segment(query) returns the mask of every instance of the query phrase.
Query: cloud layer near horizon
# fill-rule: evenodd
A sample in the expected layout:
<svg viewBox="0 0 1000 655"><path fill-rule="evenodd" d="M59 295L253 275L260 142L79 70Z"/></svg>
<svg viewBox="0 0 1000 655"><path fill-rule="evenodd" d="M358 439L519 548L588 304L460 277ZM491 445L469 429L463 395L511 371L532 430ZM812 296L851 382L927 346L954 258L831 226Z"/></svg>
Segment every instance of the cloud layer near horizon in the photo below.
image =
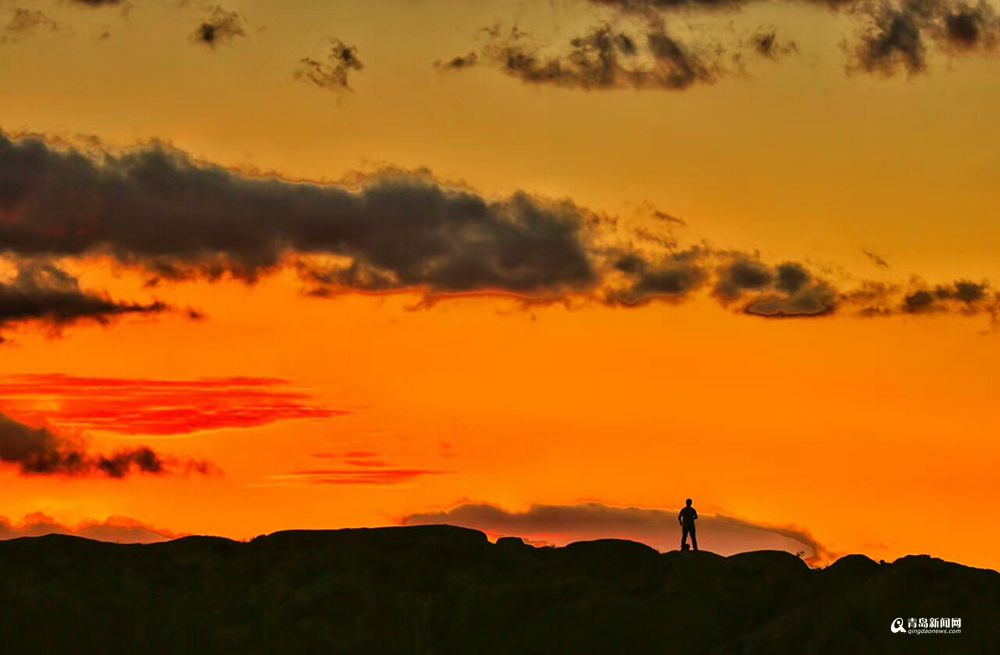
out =
<svg viewBox="0 0 1000 655"><path fill-rule="evenodd" d="M616 233L613 221L569 200L552 200L521 192L493 200L462 186L445 184L425 172L382 171L349 183L311 183L252 175L193 160L183 152L158 143L117 152L57 146L37 136L14 138L0 134L0 254L22 266L65 258L107 257L148 276L150 283L188 278L215 279L230 277L251 282L282 267L294 266L313 296L351 292L419 292L429 299L472 294L503 294L534 302L581 300L634 308L655 301L682 302L705 288L722 306L751 315L769 318L814 317L842 313L870 316L946 312L996 315L1000 297L986 281L956 280L945 284L858 282L849 285L828 278L802 262L765 263L757 254L720 249L703 244L681 248L672 240ZM103 314L153 310L159 307L105 303ZM58 320L58 307L47 311Z"/></svg>
<svg viewBox="0 0 1000 655"><path fill-rule="evenodd" d="M126 517L112 516L102 520L85 520L73 525L58 522L52 517L40 512L36 512L24 516L20 522L16 523L6 517L0 516L0 540L14 539L24 537L36 537L51 534L62 534L115 543L155 543L169 540L184 536L161 528L156 528L137 520Z"/></svg>
<svg viewBox="0 0 1000 655"><path fill-rule="evenodd" d="M482 503L463 504L446 511L410 514L400 519L402 525L447 524L482 530L492 537L517 536L537 545L563 545L576 541L610 538L634 540L660 550L679 550L680 533L676 510L610 506L598 503L586 503L574 505L534 505L524 512L509 511L494 505ZM803 557L812 563L822 563L832 559L833 555L803 529L762 525L734 517L702 514L697 523L699 547L723 555L756 550L782 550L793 553L803 552Z"/></svg>

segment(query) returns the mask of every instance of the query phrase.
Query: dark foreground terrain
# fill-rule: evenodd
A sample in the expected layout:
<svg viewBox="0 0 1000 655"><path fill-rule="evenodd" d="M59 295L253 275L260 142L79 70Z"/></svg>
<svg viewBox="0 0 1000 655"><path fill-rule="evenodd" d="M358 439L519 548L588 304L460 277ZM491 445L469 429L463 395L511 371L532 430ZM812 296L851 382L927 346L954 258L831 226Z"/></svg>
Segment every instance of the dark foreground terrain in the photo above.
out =
<svg viewBox="0 0 1000 655"><path fill-rule="evenodd" d="M154 545L116 545L60 535L0 542L0 653L191 653L548 653L725 653L730 654L1000 653L1000 574L919 556L881 565L861 556L849 556L822 570L812 570L796 557L780 552L755 552L725 558L705 552L659 553L638 543L609 540L576 543L564 548L533 548L511 538L492 544L479 532L442 525L362 530L280 532L244 544L220 538L192 537ZM892 634L889 626L895 617L962 617L961 635Z"/></svg>

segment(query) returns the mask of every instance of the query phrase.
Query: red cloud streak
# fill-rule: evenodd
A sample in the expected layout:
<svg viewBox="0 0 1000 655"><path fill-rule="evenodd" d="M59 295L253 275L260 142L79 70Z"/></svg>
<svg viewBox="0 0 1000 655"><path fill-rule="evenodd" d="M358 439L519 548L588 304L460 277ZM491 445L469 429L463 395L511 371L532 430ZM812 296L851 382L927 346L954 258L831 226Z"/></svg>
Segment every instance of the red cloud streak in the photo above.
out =
<svg viewBox="0 0 1000 655"><path fill-rule="evenodd" d="M423 469L384 468L341 468L333 469L300 470L292 473L275 475L270 477L279 480L295 480L310 484L343 485L390 485L404 483L423 476L443 474L447 471Z"/></svg>
<svg viewBox="0 0 1000 655"><path fill-rule="evenodd" d="M288 382L283 379L240 377L187 380L164 380L78 377L59 374L5 376L0 379L0 405L5 413L25 423L103 431L132 435L173 435L213 429L254 427L285 420L326 418L343 415L345 411L327 409L309 404L307 394L287 388Z"/></svg>

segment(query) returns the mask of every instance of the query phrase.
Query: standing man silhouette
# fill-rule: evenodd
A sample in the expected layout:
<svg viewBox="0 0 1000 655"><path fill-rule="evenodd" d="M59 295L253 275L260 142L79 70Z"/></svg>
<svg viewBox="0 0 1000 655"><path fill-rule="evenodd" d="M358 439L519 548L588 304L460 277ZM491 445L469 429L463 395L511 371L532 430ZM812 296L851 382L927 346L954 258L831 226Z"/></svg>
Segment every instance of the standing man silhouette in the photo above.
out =
<svg viewBox="0 0 1000 655"><path fill-rule="evenodd" d="M688 498L686 501L686 506L679 512L678 521L682 528L681 550L687 550L687 538L690 533L692 546L693 550L698 551L695 523L698 517L697 511L692 507L692 499Z"/></svg>

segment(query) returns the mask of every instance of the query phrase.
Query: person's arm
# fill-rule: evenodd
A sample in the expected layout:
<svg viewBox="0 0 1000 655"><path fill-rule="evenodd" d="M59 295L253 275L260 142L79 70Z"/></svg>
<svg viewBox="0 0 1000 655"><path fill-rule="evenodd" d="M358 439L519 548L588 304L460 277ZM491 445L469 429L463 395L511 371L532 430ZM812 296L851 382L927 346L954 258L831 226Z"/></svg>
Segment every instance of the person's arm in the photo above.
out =
<svg viewBox="0 0 1000 655"><path fill-rule="evenodd" d="M683 510L681 510L678 515L678 523L682 525L683 525Z"/></svg>
<svg viewBox="0 0 1000 655"><path fill-rule="evenodd" d="M698 515L696 510L693 507L692 510L692 519L694 520L698 519Z"/></svg>

